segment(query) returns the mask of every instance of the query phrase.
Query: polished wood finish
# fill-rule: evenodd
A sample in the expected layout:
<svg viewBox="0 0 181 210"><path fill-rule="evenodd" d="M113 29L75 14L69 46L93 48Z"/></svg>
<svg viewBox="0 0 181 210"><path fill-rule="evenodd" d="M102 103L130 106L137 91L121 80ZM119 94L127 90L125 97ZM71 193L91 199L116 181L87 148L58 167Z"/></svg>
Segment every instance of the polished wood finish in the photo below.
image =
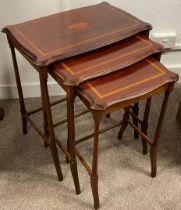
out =
<svg viewBox="0 0 181 210"><path fill-rule="evenodd" d="M151 55L155 54L155 58L158 53L160 54L163 50L162 46L152 41L145 36L140 34L141 35L134 36L117 43L113 44L95 51L94 51L81 55L58 62L52 65L52 69L50 72L55 79L56 76L56 80L61 80L61 84L63 81L64 85L72 86L76 86L85 81L110 73L120 70L133 64Z"/></svg>
<svg viewBox="0 0 181 210"><path fill-rule="evenodd" d="M141 31L146 31L152 29L151 25L140 20L120 9L119 9L105 2L100 4L72 10L29 21L24 23L6 26L3 30L11 39L16 47L30 58L33 64L39 66L46 66L51 63L65 58L99 48L124 39L140 32Z"/></svg>
<svg viewBox="0 0 181 210"><path fill-rule="evenodd" d="M124 69L123 71L119 71L102 77L84 83L79 86L78 92L82 99L85 100L88 105L91 109L100 110L105 110L113 104L123 101L129 100L133 98L144 95L144 94L148 93L169 82L177 80L178 76L170 71L162 65L159 61L152 57L150 57L136 64Z"/></svg>

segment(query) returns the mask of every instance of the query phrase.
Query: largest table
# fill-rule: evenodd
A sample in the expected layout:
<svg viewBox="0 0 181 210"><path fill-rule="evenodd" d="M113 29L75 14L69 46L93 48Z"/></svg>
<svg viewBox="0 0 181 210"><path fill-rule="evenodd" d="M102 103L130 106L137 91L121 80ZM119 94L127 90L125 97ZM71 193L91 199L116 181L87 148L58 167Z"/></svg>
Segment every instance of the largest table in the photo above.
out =
<svg viewBox="0 0 181 210"><path fill-rule="evenodd" d="M6 34L8 39L9 45L11 49L19 96L23 126L23 132L27 133L27 120L30 122L50 147L59 180L63 179L62 173L59 161L55 139L50 103L47 86L48 72L51 72L52 64L55 62L61 62L65 59L95 50L118 42L139 33L147 37L152 26L107 3L102 3L97 5L86 7L52 15L27 22L15 25L6 26L3 30ZM25 106L22 88L15 52L15 48L21 53L38 72L40 81L42 104L44 120L44 135L39 131L34 123L29 116L32 112L27 112ZM76 93L76 87L81 83L87 80L119 70L121 67L117 68L100 69L95 71L86 71L86 75L76 76L72 77L70 74L66 79L59 83L63 87L67 94L67 115L68 137L68 152L70 155L70 165L77 194L80 193L80 188L78 178L76 158L74 149L75 139L74 116L74 100ZM141 60L144 56L148 56L151 51L143 51L140 57L136 57L137 61ZM125 63L124 67L131 64L131 59L130 62ZM58 72L61 76L61 71Z"/></svg>

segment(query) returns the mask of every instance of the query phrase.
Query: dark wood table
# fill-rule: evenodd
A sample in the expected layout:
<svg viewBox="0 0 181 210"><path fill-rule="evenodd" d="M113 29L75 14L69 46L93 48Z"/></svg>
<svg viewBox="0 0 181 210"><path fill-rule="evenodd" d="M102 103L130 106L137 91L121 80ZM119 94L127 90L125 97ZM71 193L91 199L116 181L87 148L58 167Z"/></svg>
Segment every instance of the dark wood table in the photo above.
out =
<svg viewBox="0 0 181 210"><path fill-rule="evenodd" d="M72 57L98 49L123 40L137 34L148 36L151 29L151 25L140 20L127 13L124 11L104 2L100 4L73 10L41 18L27 22L15 25L7 26L3 29L7 36L12 55L21 109L21 113L23 125L23 133L27 133L27 121L31 124L44 140L46 144L50 146L51 152L59 179L59 181L63 179L56 146L56 140L54 132L54 128L51 111L49 96L47 87L48 73L51 73L52 63L56 62L60 62ZM30 119L30 115L37 111L28 112L25 107L24 99L18 67L15 52L15 48L22 54L37 71L39 75L41 90L42 105L44 120L44 133L41 132L36 126L34 122ZM119 70L120 68L113 68L109 67L106 71L104 69L92 72L87 71L85 75L80 78L73 79L72 81L59 83L66 91L67 95L67 111L68 143L67 151L63 149L65 153L70 159L70 166L77 194L80 193L80 189L78 179L76 157L74 149L75 141L74 114L74 99L76 95L76 88L78 84L87 80ZM152 52L152 45L147 46L151 51L147 50L141 55L137 57L137 61ZM123 67L130 65L132 60L127 63L125 62ZM145 44L148 42L142 42L140 38L140 44ZM62 72L62 78L64 76Z"/></svg>

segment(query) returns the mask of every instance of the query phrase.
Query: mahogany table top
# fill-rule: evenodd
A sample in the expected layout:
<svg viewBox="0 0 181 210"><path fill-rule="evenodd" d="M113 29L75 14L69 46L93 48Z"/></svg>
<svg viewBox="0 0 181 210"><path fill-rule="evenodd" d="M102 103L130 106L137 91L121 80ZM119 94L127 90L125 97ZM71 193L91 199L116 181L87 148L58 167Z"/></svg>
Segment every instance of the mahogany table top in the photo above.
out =
<svg viewBox="0 0 181 210"><path fill-rule="evenodd" d="M80 85L78 89L78 93L86 104L93 109L100 110L104 110L111 105L116 103L125 101L133 98L138 97L155 90L165 84L172 82L176 82L178 79L178 75L170 71L165 67L156 59L152 57L146 59L139 62L138 63L126 68L122 71L118 71L114 73L100 77L96 79L86 82Z"/></svg>
<svg viewBox="0 0 181 210"><path fill-rule="evenodd" d="M137 62L155 53L159 53L163 51L162 46L152 41L143 35L137 35L130 38L123 40L119 42L105 47L98 50L82 54L75 57L69 58L62 61L56 63L51 66L50 74L59 81L65 85L72 86L76 86L83 82L88 80L94 78L116 71L120 70Z"/></svg>
<svg viewBox="0 0 181 210"><path fill-rule="evenodd" d="M122 10L115 7L105 2L96 5L90 6L72 10L44 17L19 24L6 26L3 30L16 48L23 54L24 54L30 59L32 64L39 66L46 66L53 62L75 55L82 53L108 45L124 39L142 31L151 30L151 25L140 20Z"/></svg>

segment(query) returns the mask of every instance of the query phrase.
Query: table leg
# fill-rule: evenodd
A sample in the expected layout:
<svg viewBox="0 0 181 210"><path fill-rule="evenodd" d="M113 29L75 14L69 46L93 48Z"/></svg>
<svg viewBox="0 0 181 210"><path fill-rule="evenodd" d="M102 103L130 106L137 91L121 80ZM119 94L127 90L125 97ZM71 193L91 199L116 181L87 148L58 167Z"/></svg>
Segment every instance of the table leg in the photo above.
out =
<svg viewBox="0 0 181 210"><path fill-rule="evenodd" d="M95 112L93 115L94 121L94 137L93 152L92 169L91 175L90 178L91 187L94 201L94 207L95 209L99 209L100 206L99 201L98 183L98 156L99 138L99 129L101 118L98 114L98 113Z"/></svg>
<svg viewBox="0 0 181 210"><path fill-rule="evenodd" d="M166 92L165 91L165 95L162 105L159 117L156 130L154 138L153 143L151 146L150 156L151 164L151 176L154 177L156 176L157 168L156 160L157 156L158 145L158 141L160 137L161 131L162 128L165 115L167 106L170 93L173 88L173 84L170 84Z"/></svg>
<svg viewBox="0 0 181 210"><path fill-rule="evenodd" d="M147 135L148 123L149 116L151 104L151 97L147 99L144 113L143 122L141 126L141 131L146 135ZM142 137L143 152L143 154L147 154L147 144L143 139Z"/></svg>
<svg viewBox="0 0 181 210"><path fill-rule="evenodd" d="M50 136L50 134L49 136L48 123L48 118L46 108L45 101L44 103L43 97L41 97L42 103L43 116L44 120L43 126L44 128L44 135L48 140ZM45 95L44 94L42 88L41 89L41 96ZM47 147L48 147L48 146L44 140L44 146Z"/></svg>
<svg viewBox="0 0 181 210"><path fill-rule="evenodd" d="M27 121L26 116L27 114L24 101L23 93L21 83L19 72L16 56L14 47L9 40L10 50L11 48L12 57L14 68L16 80L17 88L19 97L20 107L22 122L22 126L23 134L27 134Z"/></svg>
<svg viewBox="0 0 181 210"><path fill-rule="evenodd" d="M58 178L60 181L64 179L63 178L62 172L58 155L57 147L56 146L54 130L52 116L50 104L49 98L47 85L47 81L48 75L47 68L40 68L39 71L40 83L42 98L42 104L44 111L46 114L48 126L48 129L50 137L50 148L51 152L55 167L57 172Z"/></svg>
<svg viewBox="0 0 181 210"><path fill-rule="evenodd" d="M70 155L70 168L71 170L74 183L76 192L76 194L80 194L80 186L79 181L77 168L77 164L75 150L75 132L74 115L74 104L75 92L75 88L73 87L69 87L67 91L67 117L68 135L68 141L67 143L68 147L68 151Z"/></svg>

